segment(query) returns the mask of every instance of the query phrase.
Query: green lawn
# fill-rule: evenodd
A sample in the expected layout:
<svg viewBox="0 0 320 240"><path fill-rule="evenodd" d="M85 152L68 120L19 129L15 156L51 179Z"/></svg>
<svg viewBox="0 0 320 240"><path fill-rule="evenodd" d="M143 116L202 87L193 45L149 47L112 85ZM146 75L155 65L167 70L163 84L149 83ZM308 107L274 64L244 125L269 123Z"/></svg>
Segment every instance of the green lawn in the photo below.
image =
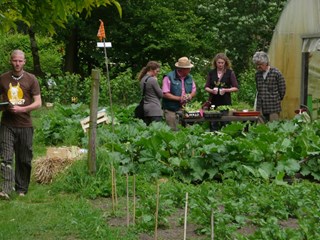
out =
<svg viewBox="0 0 320 240"><path fill-rule="evenodd" d="M133 239L138 239L124 229L120 230L112 229L107 225L102 212L92 206L87 199L82 198L72 194L54 193L50 190L50 186L41 185L32 183L28 194L24 197L13 196L10 201L0 200L0 210L1 214L0 223L1 228L0 235L0 239L31 240L39 239L43 240L58 239Z"/></svg>

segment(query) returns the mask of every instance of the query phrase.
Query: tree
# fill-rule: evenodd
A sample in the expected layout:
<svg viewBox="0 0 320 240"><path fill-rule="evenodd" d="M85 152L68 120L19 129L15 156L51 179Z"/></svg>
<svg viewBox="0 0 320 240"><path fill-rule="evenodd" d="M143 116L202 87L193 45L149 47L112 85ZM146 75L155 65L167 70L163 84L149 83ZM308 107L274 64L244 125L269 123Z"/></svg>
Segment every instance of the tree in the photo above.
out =
<svg viewBox="0 0 320 240"><path fill-rule="evenodd" d="M178 58L184 55L189 56L196 63L196 67L206 72L214 55L219 52L226 52L232 61L234 70L239 74L251 65L251 57L256 50L267 50L277 21L287 0L272 0L268 1L260 0L248 0L244 2L236 0L222 0L218 1L206 0L165 0L161 1L155 0L136 0L134 1L126 1L121 5L125 10L121 20L117 18L110 8L104 13L107 24L109 40L113 43L113 47L109 50L111 61L139 70L150 59L173 65ZM94 14L101 17L102 13L97 9Z"/></svg>
<svg viewBox="0 0 320 240"><path fill-rule="evenodd" d="M199 1L198 15L206 19L205 26L215 26L215 29L219 32L217 42L220 47L220 51L225 51L233 61L236 72L241 72L249 66L251 62L251 57L255 51L260 50L267 51L273 34L273 31L284 6L287 1L285 0L272 0L268 1L260 0L261 1L253 0L241 1L233 0L212 2L208 1Z"/></svg>
<svg viewBox="0 0 320 240"><path fill-rule="evenodd" d="M66 42L65 55L65 71L87 74L94 67L104 67L104 63L101 59L102 49L96 49L96 35L99 24L98 19L105 21L108 41L112 41L112 48L108 50L109 60L117 65L111 71L124 71L123 67L132 67L134 71L138 71L149 60L157 60L163 63L168 63L173 67L174 62L181 56L188 56L195 62L196 70L201 70L205 74L210 66L210 61L217 52L226 52L232 61L234 70L239 74L246 70L251 65L251 57L256 50L267 50L277 21L287 0L248 0L244 1L232 0L221 0L217 1L207 0L146 0L124 1L120 4L124 10L123 17L119 19L119 14L112 8L99 7L91 8L90 15L86 9L74 8L81 0L74 1L68 0L62 4L60 0L52 1L64 9L49 10L48 15L61 11L59 21L52 25L57 32L56 39ZM39 15L32 16L36 20L42 16L41 11L36 11ZM45 4L40 0L35 0L40 3L39 10ZM44 31L33 28L36 33ZM58 27L62 24L65 28ZM71 12L75 14L66 14Z"/></svg>
<svg viewBox="0 0 320 240"><path fill-rule="evenodd" d="M19 26L26 30L30 38L31 50L33 57L34 73L41 76L43 73L41 69L37 43L35 38L36 32L54 34L57 27L64 27L67 21L68 17L84 12L85 12L88 17L95 7L105 6L114 4L117 8L121 16L122 11L119 3L115 0L63 0L65 1L57 0L35 0L31 1L19 0L14 1L4 0L0 4L0 22L2 27L2 31L6 31L11 28L15 29Z"/></svg>

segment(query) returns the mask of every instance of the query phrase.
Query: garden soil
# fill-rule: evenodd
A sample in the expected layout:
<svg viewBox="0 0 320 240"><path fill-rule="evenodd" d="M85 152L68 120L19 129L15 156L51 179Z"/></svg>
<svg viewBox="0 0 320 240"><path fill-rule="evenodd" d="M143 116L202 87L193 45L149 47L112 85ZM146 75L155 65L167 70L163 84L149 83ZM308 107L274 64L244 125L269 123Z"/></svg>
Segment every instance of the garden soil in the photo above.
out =
<svg viewBox="0 0 320 240"><path fill-rule="evenodd" d="M103 214L106 218L107 223L111 227L122 229L126 228L127 226L126 207L125 198L118 199L118 207L115 214L113 214L112 202L111 198L100 198L93 200L91 200L91 204L95 207L103 211ZM184 239L184 226L183 222L184 216L184 209L177 209L177 211L167 218L168 223L164 226L158 228L157 240L173 240ZM197 234L198 225L192 223L188 223L187 226L186 238L189 240L202 240L209 239L211 237ZM248 236L254 233L257 229L257 227L249 223L241 229L238 229L238 233L244 236ZM287 220L279 223L282 228L289 228L294 229L299 227L298 220L294 218L290 218ZM150 234L144 233L140 233L137 239L144 240L151 240L155 239L154 233ZM128 224L132 224L132 219L130 219Z"/></svg>
<svg viewBox="0 0 320 240"><path fill-rule="evenodd" d="M100 198L91 201L92 205L102 210L105 213L102 215L106 216L106 220L109 226L122 229L127 227L126 207L125 203L126 199L118 199L118 208L115 215L111 212L113 212L112 202L111 198ZM177 211L167 218L168 223L164 226L160 226L157 232L158 240L172 240L183 239L184 235L184 225L183 221L184 217L184 209L177 209ZM188 240L200 240L209 239L205 236L202 236L196 233L197 228L196 224L188 223L187 226L186 236ZM138 237L141 240L155 240L154 234L140 233ZM129 224L132 224L132 219L130 219Z"/></svg>

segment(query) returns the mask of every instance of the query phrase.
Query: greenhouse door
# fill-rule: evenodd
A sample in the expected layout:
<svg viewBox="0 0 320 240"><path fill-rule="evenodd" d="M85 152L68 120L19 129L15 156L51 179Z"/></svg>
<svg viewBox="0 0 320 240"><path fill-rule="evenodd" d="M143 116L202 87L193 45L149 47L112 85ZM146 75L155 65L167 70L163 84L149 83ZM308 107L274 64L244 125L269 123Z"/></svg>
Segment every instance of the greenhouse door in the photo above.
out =
<svg viewBox="0 0 320 240"><path fill-rule="evenodd" d="M301 93L301 100L303 104L308 106L312 116L312 119L320 118L320 35L315 35L303 38L302 59L302 70Z"/></svg>

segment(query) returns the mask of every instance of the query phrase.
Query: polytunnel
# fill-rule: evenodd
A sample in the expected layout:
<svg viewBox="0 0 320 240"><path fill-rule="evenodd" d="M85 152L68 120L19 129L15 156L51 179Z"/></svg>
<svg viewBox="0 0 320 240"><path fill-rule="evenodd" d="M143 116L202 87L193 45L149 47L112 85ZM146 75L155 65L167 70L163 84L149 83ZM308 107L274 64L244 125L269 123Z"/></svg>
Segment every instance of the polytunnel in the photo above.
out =
<svg viewBox="0 0 320 240"><path fill-rule="evenodd" d="M282 103L282 107L281 118L286 119L292 118L295 114L295 110L299 108L302 104L307 105L311 113L313 119L320 118L319 110L320 106L320 16L320 0L289 0L280 17L274 32L268 53L270 57L270 63L281 71L285 77L287 89L285 97Z"/></svg>

